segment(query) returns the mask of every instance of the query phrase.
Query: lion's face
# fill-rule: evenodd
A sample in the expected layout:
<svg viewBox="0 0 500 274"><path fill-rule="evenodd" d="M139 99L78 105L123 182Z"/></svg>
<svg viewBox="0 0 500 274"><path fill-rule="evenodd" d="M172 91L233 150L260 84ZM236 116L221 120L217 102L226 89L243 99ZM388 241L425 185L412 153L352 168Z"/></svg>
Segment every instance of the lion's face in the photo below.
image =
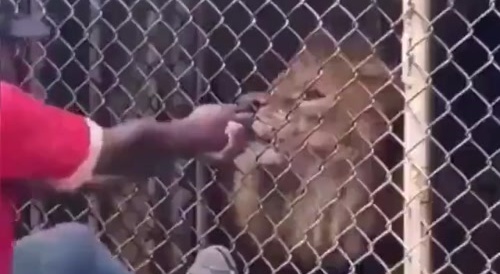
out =
<svg viewBox="0 0 500 274"><path fill-rule="evenodd" d="M323 160L335 154L350 158L344 151L355 151L357 155L369 153L377 139L388 131L389 117L394 109L400 110L403 98L397 89L397 81L384 64L376 55L366 55L350 52L348 59L344 53L335 53L330 49L323 49L322 45L316 44L311 51L303 51L290 64L288 70L279 75L273 83L271 93L250 94L249 96L260 96L260 106L257 111L253 129L258 139L271 144L274 151L289 158L302 151L316 156Z"/></svg>
<svg viewBox="0 0 500 274"><path fill-rule="evenodd" d="M314 90L307 90L304 94L304 98L299 99L288 96L271 95L267 104L261 107L256 114L256 120L253 125L253 129L257 137L262 140L273 144L274 148L280 153L290 156L298 152L302 149L325 153L332 152L339 141L333 133L335 125L331 124L332 120L333 110L326 111L326 113L312 112L307 109L319 102L323 97L318 95Z"/></svg>

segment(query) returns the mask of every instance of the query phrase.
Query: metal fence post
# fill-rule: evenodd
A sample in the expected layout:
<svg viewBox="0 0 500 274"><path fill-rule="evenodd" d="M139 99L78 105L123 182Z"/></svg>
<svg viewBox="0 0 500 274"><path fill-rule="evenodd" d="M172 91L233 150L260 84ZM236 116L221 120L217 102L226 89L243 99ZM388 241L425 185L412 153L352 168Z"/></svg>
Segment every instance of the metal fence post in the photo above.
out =
<svg viewBox="0 0 500 274"><path fill-rule="evenodd" d="M429 35L431 30L429 21L430 7L430 1L424 0L403 0L402 68L405 93L405 107L404 120L405 124L404 137L405 152L404 171L404 183L403 181L405 203L404 214L404 244L405 248L404 269L404 274L416 274L431 273L431 263L430 215L431 211L430 198L430 186L428 178L429 170L429 127L430 77L429 73L430 65L429 59L430 49Z"/></svg>

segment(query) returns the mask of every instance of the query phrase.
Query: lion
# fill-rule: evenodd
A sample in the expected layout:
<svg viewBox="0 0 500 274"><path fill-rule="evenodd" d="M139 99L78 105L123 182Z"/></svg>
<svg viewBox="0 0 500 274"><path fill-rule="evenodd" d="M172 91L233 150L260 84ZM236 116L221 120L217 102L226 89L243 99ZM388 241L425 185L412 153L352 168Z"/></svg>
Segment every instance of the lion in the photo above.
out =
<svg viewBox="0 0 500 274"><path fill-rule="evenodd" d="M248 262L261 257L275 270L291 263L303 269L312 269L319 264L326 267L340 268L362 256L370 245L370 239L383 231L387 220L374 198L374 193L383 191L383 185L392 183L383 162L391 152L386 140L391 137L391 123L404 106L398 78L391 73L376 54L370 54L354 44L336 47L324 36L315 36L306 43L306 49L290 62L288 70L277 77L270 92L253 92L244 96L239 100L258 103L256 120L252 126L255 137L248 149L235 160L235 170L227 202L231 207L223 215L221 224L236 241L236 249ZM388 203L398 203L397 199L384 199Z"/></svg>

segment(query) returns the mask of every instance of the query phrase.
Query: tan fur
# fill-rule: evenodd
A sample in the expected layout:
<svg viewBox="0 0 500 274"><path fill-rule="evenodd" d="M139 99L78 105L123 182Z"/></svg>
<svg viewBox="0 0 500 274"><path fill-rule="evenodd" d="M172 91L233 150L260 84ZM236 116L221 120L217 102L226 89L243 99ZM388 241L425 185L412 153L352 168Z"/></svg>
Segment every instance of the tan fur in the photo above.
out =
<svg viewBox="0 0 500 274"><path fill-rule="evenodd" d="M323 37L315 37L308 45L308 49L291 62L289 71L279 76L266 104L259 109L253 128L259 140L236 160L237 171L235 175L233 192L228 199L234 202L232 210L223 221L223 225L233 226L233 236L245 234L248 240L237 247L248 259L258 255L257 250L263 250L263 257L275 267L291 260L302 267L312 268L321 260L324 265L339 266L346 262L345 257L355 259L365 252L369 237L381 232L385 221L374 207L373 191L384 182L386 173L377 156L388 152L381 137L390 129L388 122L402 107L402 97L398 89L391 85L392 77L384 64L374 55L362 63L369 53L357 47L342 48L333 58L327 59L335 49L331 42ZM286 256L292 252L292 259Z"/></svg>

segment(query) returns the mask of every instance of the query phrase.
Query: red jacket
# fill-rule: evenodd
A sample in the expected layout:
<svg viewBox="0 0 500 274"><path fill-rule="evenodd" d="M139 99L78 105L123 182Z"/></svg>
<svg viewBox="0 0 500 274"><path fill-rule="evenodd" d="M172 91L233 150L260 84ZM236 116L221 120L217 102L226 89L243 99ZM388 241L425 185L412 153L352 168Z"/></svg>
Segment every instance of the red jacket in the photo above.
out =
<svg viewBox="0 0 500 274"><path fill-rule="evenodd" d="M0 229L0 274L6 274L11 272L12 248L14 240L13 235L14 215L13 204L16 200L15 192L11 191L22 180L37 180L46 182L54 188L68 191L78 188L82 183L90 178L100 152L102 144L102 128L90 120L78 115L41 103L14 86L0 81Z"/></svg>

